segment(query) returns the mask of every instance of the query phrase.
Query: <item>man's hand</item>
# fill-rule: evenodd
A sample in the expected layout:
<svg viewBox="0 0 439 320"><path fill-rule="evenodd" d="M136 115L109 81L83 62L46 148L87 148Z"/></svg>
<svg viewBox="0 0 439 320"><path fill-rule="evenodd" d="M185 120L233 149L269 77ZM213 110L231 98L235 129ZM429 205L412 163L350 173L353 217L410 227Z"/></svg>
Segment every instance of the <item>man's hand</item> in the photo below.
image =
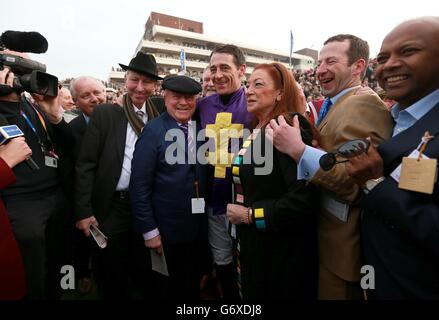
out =
<svg viewBox="0 0 439 320"><path fill-rule="evenodd" d="M353 179L358 185L363 186L368 180L372 179L376 179L384 176L383 161L375 146L371 144L367 152L352 158L349 158L345 166L347 172Z"/></svg>
<svg viewBox="0 0 439 320"><path fill-rule="evenodd" d="M81 220L80 220L76 223L76 227L84 232L85 236L88 237L90 236L89 226L92 225L98 226L98 223L95 217L93 216L92 216Z"/></svg>
<svg viewBox="0 0 439 320"><path fill-rule="evenodd" d="M7 92L5 93L4 91L4 95L0 97L2 101L18 102L20 98L20 97L17 93L9 91L12 89L13 85L13 81L15 76L13 72L7 67L4 67L4 69L0 71L0 86L5 87L1 89Z"/></svg>
<svg viewBox="0 0 439 320"><path fill-rule="evenodd" d="M161 257L163 254L163 249L160 235L157 235L157 236L153 238L148 240L144 240L144 242L145 246L149 248L155 250Z"/></svg>
<svg viewBox="0 0 439 320"><path fill-rule="evenodd" d="M0 157L5 161L7 165L11 168L25 160L32 155L32 151L29 147L25 141L24 137L19 137L11 140L8 144L0 146Z"/></svg>
<svg viewBox="0 0 439 320"><path fill-rule="evenodd" d="M40 108L46 115L51 123L53 124L57 124L62 121L63 117L62 116L62 108L59 103L59 97L53 97L45 96L37 94L33 94L32 96Z"/></svg>
<svg viewBox="0 0 439 320"><path fill-rule="evenodd" d="M305 149L305 145L302 140L299 122L297 114L293 119L293 127L288 124L283 116L278 116L278 124L275 119L271 120L266 132L267 138L272 141L277 150L288 155L294 159L298 164L303 154Z"/></svg>

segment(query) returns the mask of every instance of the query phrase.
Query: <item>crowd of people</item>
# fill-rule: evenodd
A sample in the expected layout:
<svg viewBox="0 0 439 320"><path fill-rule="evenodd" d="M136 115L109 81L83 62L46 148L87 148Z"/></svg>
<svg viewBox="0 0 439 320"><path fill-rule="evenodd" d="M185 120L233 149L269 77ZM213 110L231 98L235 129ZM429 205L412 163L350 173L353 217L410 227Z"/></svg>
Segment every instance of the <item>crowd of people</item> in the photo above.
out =
<svg viewBox="0 0 439 320"><path fill-rule="evenodd" d="M243 85L247 62L239 46L218 44L211 52L209 66L204 70L202 84L185 75L159 76L154 55L140 51L127 65L123 63L125 94L110 99L103 82L89 76L74 78L68 88L60 86L57 97L30 94L14 88L14 72L6 66L0 72L0 245L0 299L61 299L64 293L62 267L73 265L75 272L74 286L85 294L96 284L96 299L115 300L136 299L197 301L206 297L205 291L212 279L216 281L208 298L227 300L287 300L439 299L439 190L437 182L439 86L439 17L423 17L400 23L384 38L378 58L370 60L368 42L351 34L337 34L326 40L320 51L316 69L305 72L292 72L277 62L257 65ZM21 137L8 139L4 131L13 124L23 132ZM367 287L361 279L364 265L374 269ZM329 168L321 164L329 156L334 160ZM8 52L26 58L24 53Z"/></svg>

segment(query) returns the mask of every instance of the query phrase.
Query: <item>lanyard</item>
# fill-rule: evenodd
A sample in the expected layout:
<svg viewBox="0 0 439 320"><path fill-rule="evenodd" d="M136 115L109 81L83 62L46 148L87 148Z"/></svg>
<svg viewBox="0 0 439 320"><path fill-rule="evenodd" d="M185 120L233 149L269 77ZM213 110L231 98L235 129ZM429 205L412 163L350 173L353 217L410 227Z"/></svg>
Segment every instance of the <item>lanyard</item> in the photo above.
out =
<svg viewBox="0 0 439 320"><path fill-rule="evenodd" d="M424 153L427 146L427 143L435 137L433 136L431 136L428 130L424 134L424 135L421 140L421 142L417 149L419 149L419 154L417 159L419 162L422 158Z"/></svg>
<svg viewBox="0 0 439 320"><path fill-rule="evenodd" d="M197 199L200 198L199 196L198 181L197 179L194 183L195 186Z"/></svg>
<svg viewBox="0 0 439 320"><path fill-rule="evenodd" d="M20 109L20 113L23 118L24 118L26 122L32 130L36 136L38 140L39 144L41 141L41 139L40 139L36 130L36 129L32 123L29 119L27 115L21 110Z"/></svg>
<svg viewBox="0 0 439 320"><path fill-rule="evenodd" d="M35 111L45 131L47 135L48 135L46 123L43 117L39 111L31 104L32 107Z"/></svg>
<svg viewBox="0 0 439 320"><path fill-rule="evenodd" d="M35 135L37 139L37 141L41 148L44 153L46 149L47 150L46 146L45 146L37 132L35 127L32 123L28 117L23 111L24 110L20 110L20 113L22 117L23 117L30 128L31 128ZM46 136L49 143L53 145L49 135L47 131L46 126L44 119L38 111L34 108L34 109L39 117L39 119L46 133Z"/></svg>

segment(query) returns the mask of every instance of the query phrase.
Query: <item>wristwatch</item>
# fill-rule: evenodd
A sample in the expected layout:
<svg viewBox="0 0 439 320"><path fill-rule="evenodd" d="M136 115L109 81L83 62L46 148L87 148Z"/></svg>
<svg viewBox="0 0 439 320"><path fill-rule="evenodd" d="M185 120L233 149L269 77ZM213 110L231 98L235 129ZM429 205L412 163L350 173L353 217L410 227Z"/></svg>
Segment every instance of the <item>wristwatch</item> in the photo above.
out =
<svg viewBox="0 0 439 320"><path fill-rule="evenodd" d="M376 179L373 179L367 180L364 186L364 191L366 194L368 193L380 183L385 180L385 177L383 176Z"/></svg>

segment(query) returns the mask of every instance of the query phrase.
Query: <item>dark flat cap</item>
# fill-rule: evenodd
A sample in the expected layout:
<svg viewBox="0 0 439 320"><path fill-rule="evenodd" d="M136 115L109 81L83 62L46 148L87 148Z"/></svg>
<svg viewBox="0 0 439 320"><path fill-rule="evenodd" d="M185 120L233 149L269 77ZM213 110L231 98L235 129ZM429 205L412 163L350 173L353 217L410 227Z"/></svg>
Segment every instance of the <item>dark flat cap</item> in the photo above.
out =
<svg viewBox="0 0 439 320"><path fill-rule="evenodd" d="M202 89L200 83L189 77L181 75L171 75L173 76L168 76L163 80L162 87L164 89L169 90L180 93L187 94L198 94Z"/></svg>

